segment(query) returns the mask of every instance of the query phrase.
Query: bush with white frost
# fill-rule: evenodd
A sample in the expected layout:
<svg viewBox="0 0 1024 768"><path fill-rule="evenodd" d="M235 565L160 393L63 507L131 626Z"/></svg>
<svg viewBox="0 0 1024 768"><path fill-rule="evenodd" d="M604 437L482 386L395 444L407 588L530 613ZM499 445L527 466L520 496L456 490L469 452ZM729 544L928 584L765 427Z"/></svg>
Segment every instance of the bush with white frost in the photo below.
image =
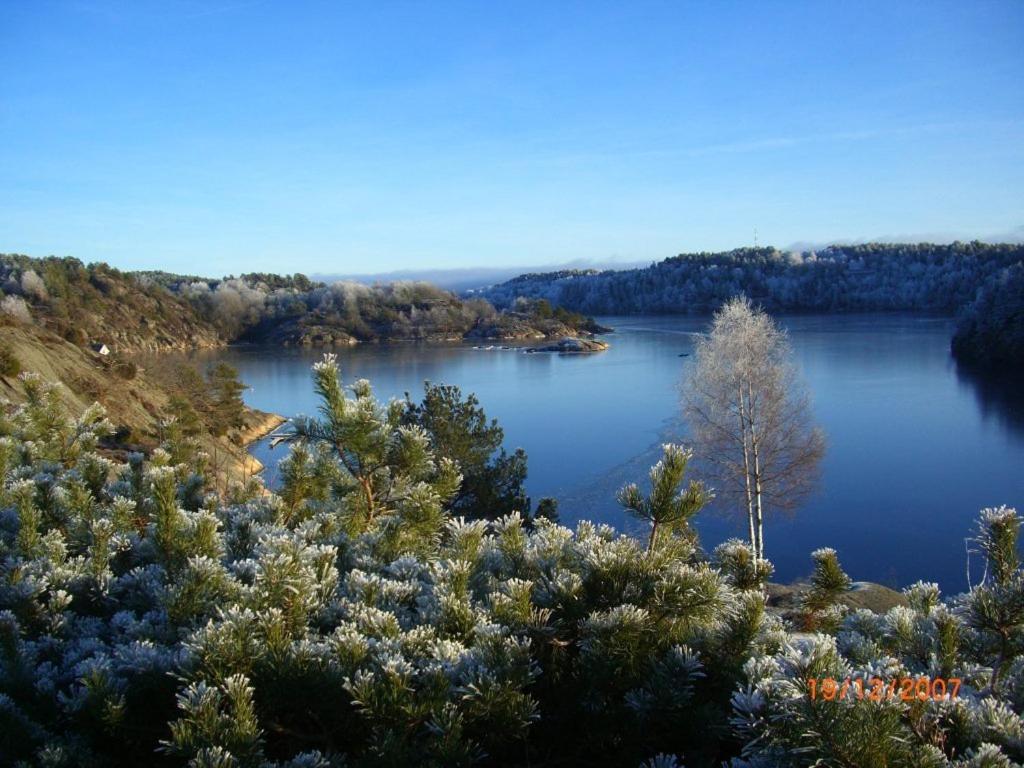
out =
<svg viewBox="0 0 1024 768"><path fill-rule="evenodd" d="M3 297L0 301L0 313L13 321L26 324L31 322L31 313L27 304L21 296L8 295Z"/></svg>
<svg viewBox="0 0 1024 768"><path fill-rule="evenodd" d="M740 541L723 543L706 562L686 522L699 501L697 486L682 487L681 453L671 446L649 494L628 490L623 497L665 531L642 543L586 521L573 529L512 514L492 522L454 519L447 510L462 477L454 461L436 454L424 430L402 419L402 403L380 404L365 381L345 388L331 358L313 371L322 413L297 424L280 494L241 484L218 497L205 480L205 457L177 446L177 432L147 459L135 453L124 464L97 452L111 426L97 406L74 419L64 414L55 387L25 374L26 402L0 415L0 765L370 766L395 765L688 765L1002 766L1023 758L1022 580L1015 554L1018 517L1007 508L984 513L979 541L989 561L988 580L971 594L944 601L933 584L908 588L909 608L837 615L831 634L797 634L766 610L763 587L772 570ZM919 701L810 700L806 688L811 677L855 675L961 677L958 699ZM828 610L845 577L833 553L821 551L818 611Z"/></svg>
<svg viewBox="0 0 1024 768"><path fill-rule="evenodd" d="M21 288L24 294L44 301L50 297L43 279L38 273L30 269L22 273L20 282Z"/></svg>
<svg viewBox="0 0 1024 768"><path fill-rule="evenodd" d="M779 654L752 657L745 665L746 683L734 696L733 727L746 742L741 759L733 761L734 766L789 765L898 766L1011 766L1024 759L1024 731L1020 716L1024 686L1024 583L1016 554L1020 518L1014 510L1003 507L981 512L979 538L989 562L988 580L971 592L943 601L936 585L919 582L903 591L910 607L896 607L881 615L865 610L831 613L831 633L791 637ZM815 551L815 585L808 603L815 612L833 610L835 593L849 583L832 550ZM831 689L822 689L825 680L836 681Z"/></svg>

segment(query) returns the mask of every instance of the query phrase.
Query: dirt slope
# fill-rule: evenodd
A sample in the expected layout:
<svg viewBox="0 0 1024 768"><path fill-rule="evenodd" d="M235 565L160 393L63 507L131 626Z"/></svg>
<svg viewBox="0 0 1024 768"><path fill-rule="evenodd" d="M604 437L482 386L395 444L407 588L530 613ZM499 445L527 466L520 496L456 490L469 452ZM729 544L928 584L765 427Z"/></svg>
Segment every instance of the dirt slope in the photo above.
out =
<svg viewBox="0 0 1024 768"><path fill-rule="evenodd" d="M159 442L159 421L164 417L169 397L156 374L139 367L133 378L125 378L117 372L117 363L67 341L53 333L31 326L0 326L3 339L21 365L22 371L36 372L47 380L60 382L63 386L64 400L71 413L79 413L95 401L106 407L109 418L119 430L119 441L113 450L150 449ZM221 479L246 479L263 468L245 449L246 444L274 429L284 421L280 416L250 409L247 414L243 428L222 438L205 435L201 439L202 447L212 456ZM17 403L24 398L17 377L0 377L0 398Z"/></svg>

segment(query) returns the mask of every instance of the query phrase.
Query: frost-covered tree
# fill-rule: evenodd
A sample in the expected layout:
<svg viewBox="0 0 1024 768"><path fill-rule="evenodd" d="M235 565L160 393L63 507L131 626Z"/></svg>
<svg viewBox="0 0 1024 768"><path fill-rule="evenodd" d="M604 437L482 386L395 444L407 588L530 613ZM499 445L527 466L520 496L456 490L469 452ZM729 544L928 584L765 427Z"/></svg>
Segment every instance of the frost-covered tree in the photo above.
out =
<svg viewBox="0 0 1024 768"><path fill-rule="evenodd" d="M852 582L839 563L837 552L831 548L821 548L810 553L814 565L809 587L804 595L803 602L808 626L820 628L828 627L835 628L841 615L837 605L838 598L850 588Z"/></svg>
<svg viewBox="0 0 1024 768"><path fill-rule="evenodd" d="M952 349L958 360L996 370L1024 370L1024 258L1019 262L990 277L979 290L974 301L961 311L952 341Z"/></svg>
<svg viewBox="0 0 1024 768"><path fill-rule="evenodd" d="M722 572L733 586L743 590L761 590L773 573L773 566L769 561L756 558L750 545L738 539L730 539L717 546L714 551L712 561L717 568Z"/></svg>
<svg viewBox="0 0 1024 768"><path fill-rule="evenodd" d="M435 456L428 435L422 427L403 423L404 408L401 402L393 401L385 405L375 400L369 381L359 379L346 393L334 355L326 355L323 361L314 366L314 386L321 399L320 418L300 418L293 421L291 432L279 438L277 442L303 442L325 447L338 463L340 477L334 488L334 498L341 500L343 529L352 534L375 532L390 552L429 551L443 523L445 505L457 492L462 480L457 464L449 458Z"/></svg>
<svg viewBox="0 0 1024 768"><path fill-rule="evenodd" d="M632 515L650 524L650 531L647 548L650 553L659 541L659 533L695 540L696 535L690 524L691 519L707 504L711 496L708 490L698 481L691 481L684 491L682 486L688 464L693 453L679 445L667 444L663 446L663 457L650 471L650 491L645 497L635 483L629 483L618 492L618 500Z"/></svg>
<svg viewBox="0 0 1024 768"><path fill-rule="evenodd" d="M978 642L989 655L991 668L990 688L996 691L1013 658L1024 651L1024 576L1021 572L1018 551L1018 542L1021 520L1015 510L1005 507L987 509L982 512L976 539L986 559L986 577L983 583L969 592L963 603L969 625L978 632Z"/></svg>
<svg viewBox="0 0 1024 768"><path fill-rule="evenodd" d="M784 331L764 312L755 308L747 298L738 298L727 303L713 318L711 329L696 345L695 358L684 382L684 412L692 429L698 452L713 470L720 492L744 509L752 548L758 559L765 557L763 535L764 519L767 509L792 509L809 493L816 479L819 462L824 452L824 436L814 424L807 390L792 359L792 353Z"/></svg>

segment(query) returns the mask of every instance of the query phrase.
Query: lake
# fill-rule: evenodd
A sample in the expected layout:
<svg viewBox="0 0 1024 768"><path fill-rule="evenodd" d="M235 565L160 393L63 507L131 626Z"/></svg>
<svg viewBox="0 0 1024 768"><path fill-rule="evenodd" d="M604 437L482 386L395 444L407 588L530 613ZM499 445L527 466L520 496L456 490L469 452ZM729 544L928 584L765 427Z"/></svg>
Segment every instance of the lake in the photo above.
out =
<svg viewBox="0 0 1024 768"><path fill-rule="evenodd" d="M797 358L812 393L815 413L829 440L819 491L790 519L767 519L765 549L776 568L775 580L787 581L810 572L810 552L820 546L834 546L851 577L898 586L921 579L939 582L947 593L967 588L965 542L982 507L1006 504L1024 510L1024 404L1020 384L973 378L958 369L948 353L952 324L948 319L881 315L783 316ZM686 431L679 414L679 386L696 334L706 327L707 318L667 317L599 318L616 329L608 351L587 357L474 349L472 345L365 345L337 352L344 379L369 378L380 398L420 395L423 381L454 384L477 395L487 413L504 426L507 448L524 447L529 457L528 489L531 497L557 496L563 524L589 517L635 533L640 529L615 503L614 492L628 481L643 482L664 441L686 441ZM289 416L316 411L308 367L322 356L319 351L258 347L236 347L195 355L200 360L224 359L237 367L250 388L245 397L251 406ZM731 535L744 535L742 523L721 510L703 513L696 523L707 550ZM265 440L252 450L268 467L268 482L284 448L271 452ZM980 578L980 560L973 556L974 580Z"/></svg>

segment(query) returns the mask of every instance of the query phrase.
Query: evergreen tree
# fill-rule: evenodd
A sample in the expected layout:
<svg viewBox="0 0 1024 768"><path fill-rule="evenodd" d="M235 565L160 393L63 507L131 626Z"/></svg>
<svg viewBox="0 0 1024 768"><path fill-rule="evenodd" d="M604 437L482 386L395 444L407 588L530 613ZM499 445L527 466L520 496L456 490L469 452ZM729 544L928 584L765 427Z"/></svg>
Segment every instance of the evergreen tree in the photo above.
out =
<svg viewBox="0 0 1024 768"><path fill-rule="evenodd" d="M242 394L247 387L240 381L237 369L221 361L208 372L208 380L210 391L210 418L209 425L211 433L218 436L225 434L228 430L241 427L244 421L245 407Z"/></svg>
<svg viewBox="0 0 1024 768"><path fill-rule="evenodd" d="M836 551L830 548L821 548L812 552L811 557L814 563L814 567L809 588L803 598L807 626L821 628L828 626L833 629L837 628L840 615L836 600L850 588L852 582L840 565Z"/></svg>
<svg viewBox="0 0 1024 768"><path fill-rule="evenodd" d="M663 458L649 471L651 490L647 497L643 495L636 484L629 484L620 490L617 500L634 516L649 523L651 527L647 546L648 552L653 550L659 539L659 533L683 537L695 542L696 536L689 522L710 500L710 494L700 482L691 481L684 491L681 488L692 452L678 445L666 444L663 448Z"/></svg>
<svg viewBox="0 0 1024 768"><path fill-rule="evenodd" d="M308 443L325 447L338 463L341 475L334 490L343 502L345 530L353 534L377 531L399 555L407 548L413 551L429 551L444 523L444 507L455 495L462 479L456 463L449 458L436 458L426 433L421 427L403 425L403 405L396 400L384 406L375 399L368 381L359 379L345 392L334 355L325 355L324 360L314 366L314 385L321 400L320 419L300 418L293 421L292 431L278 441Z"/></svg>
<svg viewBox="0 0 1024 768"><path fill-rule="evenodd" d="M517 511L526 516L530 513L530 500L523 487L527 474L527 456L521 448L508 455L503 446L504 432L495 419L488 420L475 395L463 396L458 386L436 385L428 382L424 388L424 399L416 404L406 394L404 422L426 430L435 452L456 461L464 478L459 490L448 505L452 513L474 519L496 519Z"/></svg>
<svg viewBox="0 0 1024 768"><path fill-rule="evenodd" d="M773 573L773 566L769 561L756 558L749 544L737 539L730 539L717 546L714 551L712 561L720 569L731 585L741 590L762 590Z"/></svg>
<svg viewBox="0 0 1024 768"><path fill-rule="evenodd" d="M984 554L987 566L985 582L967 594L964 605L969 625L978 632L992 668L990 687L995 692L1013 657L1024 651L1024 577L1021 572L1018 551L1018 538L1021 520L1015 510L1005 507L982 510L977 540Z"/></svg>

